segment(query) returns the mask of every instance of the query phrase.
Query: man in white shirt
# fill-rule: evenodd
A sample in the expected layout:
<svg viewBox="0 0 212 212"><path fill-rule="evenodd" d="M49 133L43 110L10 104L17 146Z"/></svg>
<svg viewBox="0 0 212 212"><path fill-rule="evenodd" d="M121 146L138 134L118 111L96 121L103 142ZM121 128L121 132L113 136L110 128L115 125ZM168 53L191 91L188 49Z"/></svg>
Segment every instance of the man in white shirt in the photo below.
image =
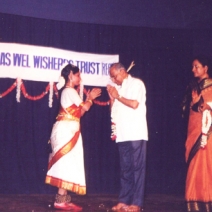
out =
<svg viewBox="0 0 212 212"><path fill-rule="evenodd" d="M106 87L111 100L111 114L113 130L113 138L117 141L120 156L121 178L121 188L119 196L119 203L111 209L116 212L121 209L125 211L141 211L143 207L144 199L145 174L146 164L146 145L148 138L148 134L146 116L146 91L144 83L139 79L135 78L128 74L124 66L120 63L113 63L110 68L110 76L112 80L116 85L115 86L109 85Z"/></svg>

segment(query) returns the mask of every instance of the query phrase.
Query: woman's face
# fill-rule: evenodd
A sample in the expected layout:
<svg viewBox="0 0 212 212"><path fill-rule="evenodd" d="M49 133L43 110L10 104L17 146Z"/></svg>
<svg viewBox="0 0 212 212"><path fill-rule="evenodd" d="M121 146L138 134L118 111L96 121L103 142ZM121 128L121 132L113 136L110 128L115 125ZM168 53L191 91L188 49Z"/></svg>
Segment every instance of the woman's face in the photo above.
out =
<svg viewBox="0 0 212 212"><path fill-rule="evenodd" d="M194 77L198 77L196 78L202 79L208 77L208 76L207 72L208 68L207 66L203 66L198 60L194 60L192 64L192 71L194 75Z"/></svg>
<svg viewBox="0 0 212 212"><path fill-rule="evenodd" d="M72 82L74 86L78 86L79 85L81 80L80 73L81 72L78 72L74 74L72 73L74 72L70 72L69 77L70 81Z"/></svg>

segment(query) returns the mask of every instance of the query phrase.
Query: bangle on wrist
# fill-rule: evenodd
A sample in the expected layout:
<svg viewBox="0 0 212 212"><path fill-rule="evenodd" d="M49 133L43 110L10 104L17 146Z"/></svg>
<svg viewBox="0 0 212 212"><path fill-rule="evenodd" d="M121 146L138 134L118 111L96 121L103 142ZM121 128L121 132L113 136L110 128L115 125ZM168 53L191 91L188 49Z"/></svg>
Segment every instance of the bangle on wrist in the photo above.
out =
<svg viewBox="0 0 212 212"><path fill-rule="evenodd" d="M91 103L92 106L93 103L91 99L90 99L86 100Z"/></svg>

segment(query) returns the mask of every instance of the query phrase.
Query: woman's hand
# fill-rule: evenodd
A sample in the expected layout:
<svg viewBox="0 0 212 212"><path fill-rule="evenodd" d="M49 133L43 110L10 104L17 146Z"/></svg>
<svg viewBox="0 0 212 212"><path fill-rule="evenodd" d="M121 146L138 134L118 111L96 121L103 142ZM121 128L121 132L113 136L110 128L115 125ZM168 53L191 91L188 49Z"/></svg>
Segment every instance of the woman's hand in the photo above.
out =
<svg viewBox="0 0 212 212"><path fill-rule="evenodd" d="M99 88L93 88L90 92L90 89L87 93L87 98L85 99L89 100L93 100L100 96L101 94L101 89Z"/></svg>
<svg viewBox="0 0 212 212"><path fill-rule="evenodd" d="M198 111L201 112L203 112L205 110L211 110L211 108L208 104L204 103L202 104L198 107Z"/></svg>
<svg viewBox="0 0 212 212"><path fill-rule="evenodd" d="M201 94L198 95L197 91L193 90L192 93L192 105L196 103L200 100L201 96Z"/></svg>
<svg viewBox="0 0 212 212"><path fill-rule="evenodd" d="M81 111L81 116L83 116L85 112L89 110L93 103L92 100L93 100L100 96L101 94L101 89L97 88L94 88L90 91L89 89L86 95L87 96Z"/></svg>

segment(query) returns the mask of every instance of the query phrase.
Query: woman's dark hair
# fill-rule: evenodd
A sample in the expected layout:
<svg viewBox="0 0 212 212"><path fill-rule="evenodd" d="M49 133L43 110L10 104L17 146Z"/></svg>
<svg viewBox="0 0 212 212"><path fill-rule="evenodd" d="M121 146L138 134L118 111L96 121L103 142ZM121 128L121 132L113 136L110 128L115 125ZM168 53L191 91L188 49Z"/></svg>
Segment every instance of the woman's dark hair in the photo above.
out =
<svg viewBox="0 0 212 212"><path fill-rule="evenodd" d="M194 59L191 61L197 60L201 63L203 67L207 66L208 68L208 75L211 76L212 76L211 63L210 57L209 59L207 56L203 55L198 55L192 58Z"/></svg>
<svg viewBox="0 0 212 212"><path fill-rule="evenodd" d="M68 81L68 77L71 71L74 73L72 74L75 74L79 72L79 68L78 67L71 64L66 65L64 68L63 68L61 72L61 76L63 76L65 80L65 83L69 82Z"/></svg>
<svg viewBox="0 0 212 212"><path fill-rule="evenodd" d="M190 109L190 104L192 100L192 90L196 90L199 95L201 92L201 91L198 80L197 78L193 77L193 78L190 82L188 86L187 85L186 93L183 100L181 105L182 107L183 117L185 117L188 122L188 120ZM212 72L212 70L210 58L204 55L198 55L192 58L192 62L194 62L196 60L201 64L202 64L203 67L207 66L208 67L208 71L207 72L209 76L212 76L211 70ZM194 104L197 106L201 103L202 99L199 99L201 100L197 103L199 104Z"/></svg>

